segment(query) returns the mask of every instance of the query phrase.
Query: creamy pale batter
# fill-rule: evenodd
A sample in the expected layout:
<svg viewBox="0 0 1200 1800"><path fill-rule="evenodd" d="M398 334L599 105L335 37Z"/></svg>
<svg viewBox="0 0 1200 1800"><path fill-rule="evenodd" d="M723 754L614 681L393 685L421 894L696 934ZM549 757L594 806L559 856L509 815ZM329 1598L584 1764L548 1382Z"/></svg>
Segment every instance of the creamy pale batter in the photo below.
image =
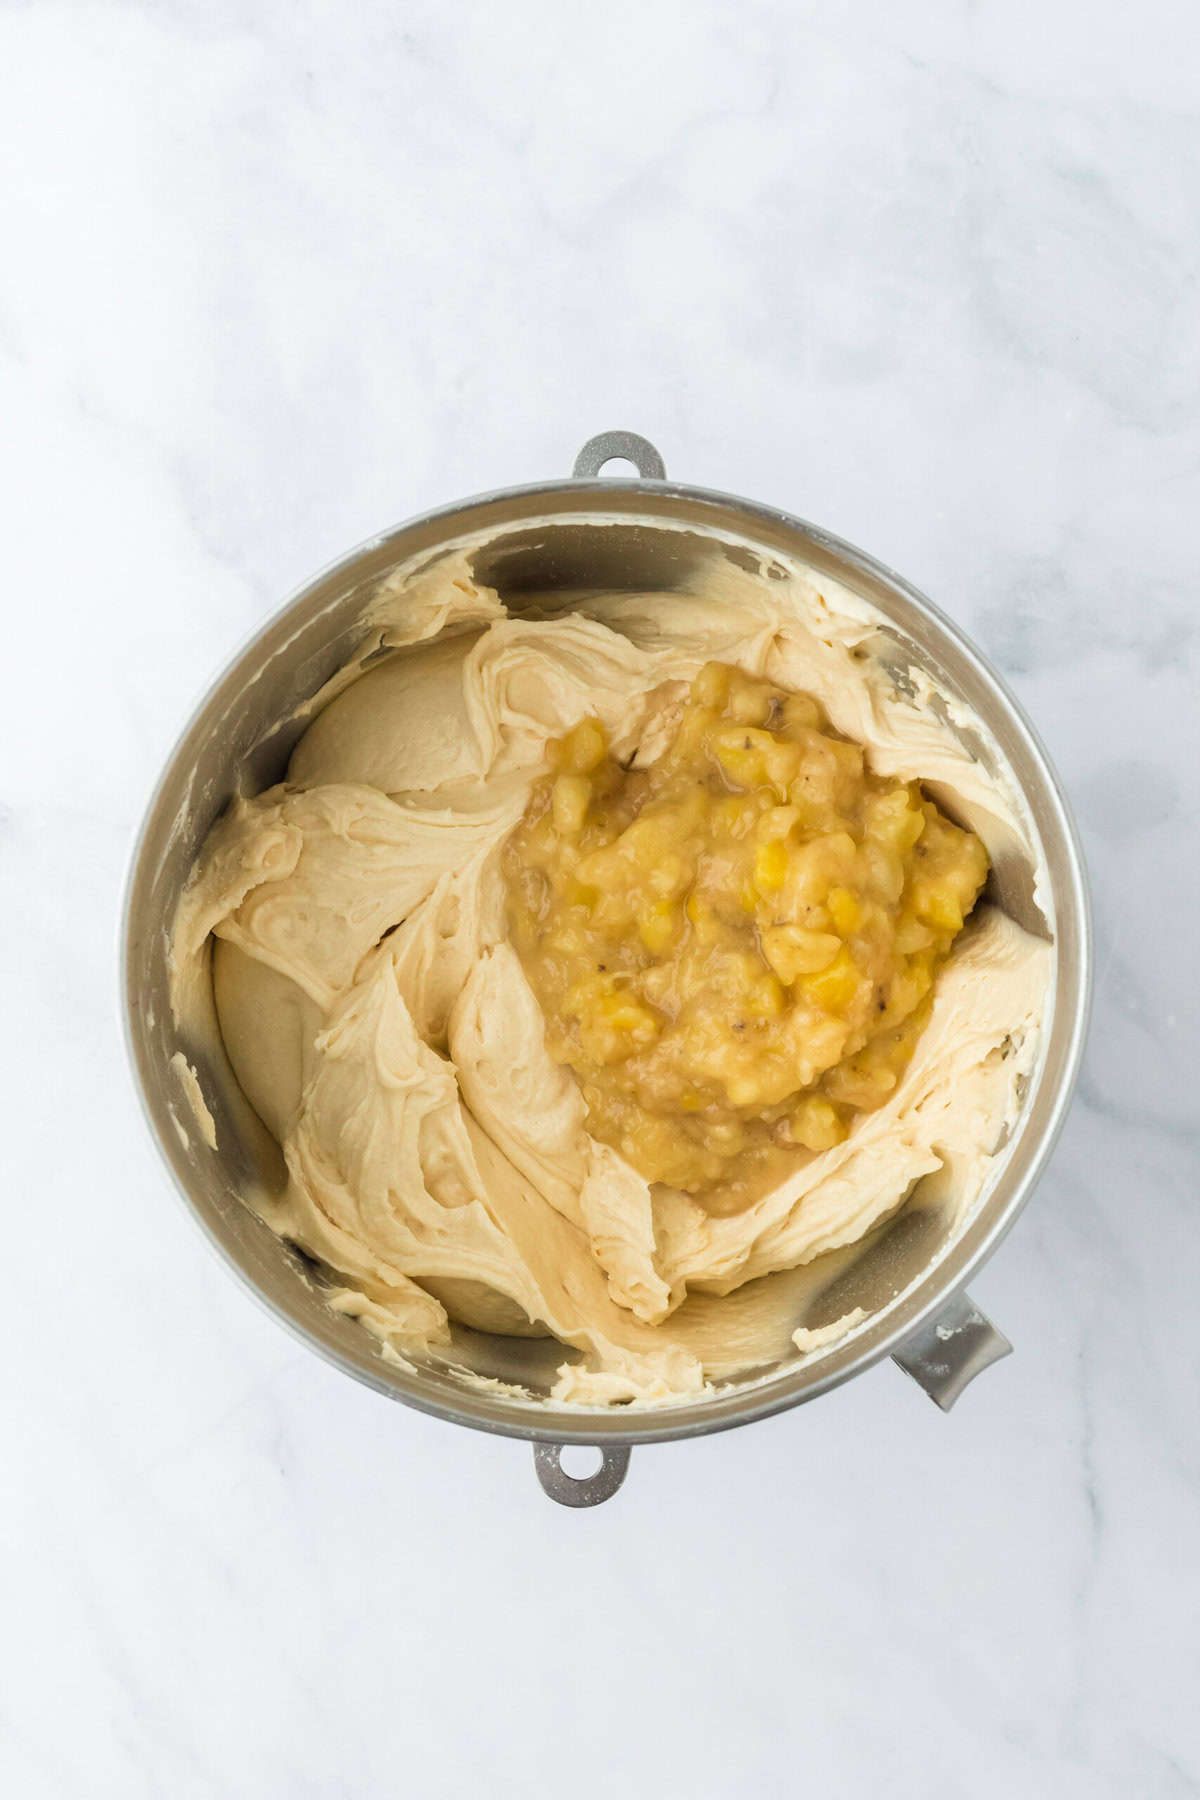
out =
<svg viewBox="0 0 1200 1800"><path fill-rule="evenodd" d="M923 783L995 852L1030 837L1016 800L968 749L926 678L894 677L872 647L880 620L861 600L812 572L709 570L695 593L573 595L535 617L510 617L462 554L383 594L365 651L325 693L279 787L237 802L212 831L178 912L173 951L178 1007L209 967L225 1047L245 1094L284 1152L287 1182L254 1202L269 1225L336 1272L332 1303L409 1356L449 1342L449 1320L514 1335L550 1335L583 1354L561 1368L556 1400L656 1404L692 1395L762 1355L761 1291L745 1285L857 1241L901 1204L917 1182L934 1175L964 1223L987 1183L1035 1062L1053 951L991 905L980 904L937 978L929 1021L896 1091L838 1142L740 1210L721 1216L687 1193L648 1182L613 1147L589 1137L577 1081L546 1052L544 1020L508 935L501 853L547 765L547 745L589 715L600 719L617 756L651 762L669 740L687 684L714 658L818 700L836 731L864 745L877 774ZM831 1333L798 1330L797 1349L816 1353Z"/></svg>

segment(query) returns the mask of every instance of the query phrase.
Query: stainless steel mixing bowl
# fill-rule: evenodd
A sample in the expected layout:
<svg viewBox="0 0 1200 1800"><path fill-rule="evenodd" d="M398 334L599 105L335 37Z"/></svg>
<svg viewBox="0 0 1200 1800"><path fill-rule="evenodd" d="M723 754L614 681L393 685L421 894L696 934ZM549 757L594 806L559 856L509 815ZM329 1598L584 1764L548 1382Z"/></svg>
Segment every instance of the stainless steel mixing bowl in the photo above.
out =
<svg viewBox="0 0 1200 1800"><path fill-rule="evenodd" d="M946 1409L976 1372L1011 1348L963 1292L966 1283L1011 1227L1045 1165L1064 1118L1084 1042L1091 976L1088 899L1080 849L1058 781L1023 712L985 660L926 598L863 552L781 511L727 495L668 482L657 450L633 434L613 432L588 442L570 479L513 489L462 501L404 524L359 548L303 588L237 656L197 710L166 766L141 831L131 870L124 926L124 1008L131 1058L149 1124L186 1204L231 1268L283 1325L338 1367L380 1392L454 1423L530 1440L545 1491L567 1505L590 1505L616 1492L635 1444L724 1430L815 1398L890 1354ZM181 1039L169 1005L167 956L175 905L199 847L237 786L254 791L279 779L304 724L303 705L361 642L363 609L380 580L401 564L435 560L449 542L484 533L474 569L516 608L561 589L670 589L714 554L767 567L778 553L801 559L862 595L885 617L896 667L922 666L981 719L991 740L975 746L984 760L1002 759L1028 807L1048 880L1035 901L1032 868L1021 859L998 860L995 897L1024 925L1056 940L1056 976L1041 1059L997 1177L964 1231L955 1232L945 1211L912 1202L861 1246L769 1280L794 1284L797 1321L818 1326L859 1305L870 1317L855 1334L809 1361L789 1351L701 1399L660 1410L582 1409L555 1405L544 1397L564 1351L554 1342L491 1337L455 1327L453 1361L409 1367L385 1358L368 1332L322 1303L322 1273L265 1228L242 1201L262 1156L218 1047ZM187 1100L171 1060L181 1050L194 1064L217 1129L214 1149ZM576 1480L560 1464L562 1445L598 1445L603 1459L596 1475ZM599 478L605 464L619 457L635 464L638 480ZM518 1393L472 1380L471 1370L519 1387Z"/></svg>

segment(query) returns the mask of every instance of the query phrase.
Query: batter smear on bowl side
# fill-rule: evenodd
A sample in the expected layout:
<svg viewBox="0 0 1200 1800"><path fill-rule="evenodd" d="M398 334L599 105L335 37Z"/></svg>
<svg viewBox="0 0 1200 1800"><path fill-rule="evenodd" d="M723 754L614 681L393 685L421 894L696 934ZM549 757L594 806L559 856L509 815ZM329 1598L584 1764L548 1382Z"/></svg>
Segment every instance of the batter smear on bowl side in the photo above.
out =
<svg viewBox="0 0 1200 1800"><path fill-rule="evenodd" d="M692 593L543 596L537 617L511 616L462 553L380 593L366 650L329 688L276 788L235 801L210 834L179 908L172 949L177 1016L210 980L225 1050L246 1098L282 1149L287 1180L253 1200L264 1221L334 1273L329 1299L407 1357L447 1345L451 1320L489 1332L556 1337L566 1348L554 1399L655 1405L691 1396L760 1359L770 1284L747 1285L856 1242L935 1177L965 1224L994 1171L1035 1062L1054 952L988 900L988 859L1032 833L1009 787L970 747L983 728L879 649L882 620L864 601L810 570L709 572Z"/></svg>

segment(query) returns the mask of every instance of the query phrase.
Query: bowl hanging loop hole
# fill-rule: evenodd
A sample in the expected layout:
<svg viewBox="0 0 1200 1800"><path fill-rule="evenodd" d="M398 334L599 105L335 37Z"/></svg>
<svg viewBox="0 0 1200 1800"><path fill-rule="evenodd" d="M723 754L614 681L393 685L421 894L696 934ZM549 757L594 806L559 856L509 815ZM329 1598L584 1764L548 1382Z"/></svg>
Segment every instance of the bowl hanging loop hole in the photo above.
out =
<svg viewBox="0 0 1200 1800"><path fill-rule="evenodd" d="M644 437L628 431L613 430L598 434L585 443L576 457L572 473L575 479L596 477L608 462L618 460L632 462L642 480L666 480L665 464L657 448Z"/></svg>
<svg viewBox="0 0 1200 1800"><path fill-rule="evenodd" d="M588 1507L599 1504L613 1497L624 1481L630 1461L630 1450L627 1446L599 1447L601 1461L594 1473L581 1477L569 1474L562 1464L563 1445L534 1443L533 1454L536 1474L545 1493L559 1504L575 1508Z"/></svg>

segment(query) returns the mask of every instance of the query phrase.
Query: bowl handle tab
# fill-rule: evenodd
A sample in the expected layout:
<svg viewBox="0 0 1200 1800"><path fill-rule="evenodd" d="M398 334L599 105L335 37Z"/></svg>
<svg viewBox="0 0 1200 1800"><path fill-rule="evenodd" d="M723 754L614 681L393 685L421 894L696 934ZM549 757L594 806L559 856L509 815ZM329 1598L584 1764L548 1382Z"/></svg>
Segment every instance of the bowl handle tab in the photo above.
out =
<svg viewBox="0 0 1200 1800"><path fill-rule="evenodd" d="M587 441L577 455L572 472L575 479L596 477L608 461L621 460L632 463L643 480L666 480L665 464L657 448L644 437L628 431L613 430L600 433Z"/></svg>
<svg viewBox="0 0 1200 1800"><path fill-rule="evenodd" d="M570 1475L562 1466L561 1455L564 1446L551 1443L534 1443L533 1450L535 1471L545 1493L559 1504L576 1508L595 1506L612 1498L624 1482L630 1459L630 1449L625 1446L600 1447L601 1465L593 1474L581 1478Z"/></svg>
<svg viewBox="0 0 1200 1800"><path fill-rule="evenodd" d="M961 1293L955 1297L894 1355L894 1361L919 1384L943 1411L949 1411L967 1385L983 1370L1012 1351L1009 1340L993 1326L966 1293Z"/></svg>

